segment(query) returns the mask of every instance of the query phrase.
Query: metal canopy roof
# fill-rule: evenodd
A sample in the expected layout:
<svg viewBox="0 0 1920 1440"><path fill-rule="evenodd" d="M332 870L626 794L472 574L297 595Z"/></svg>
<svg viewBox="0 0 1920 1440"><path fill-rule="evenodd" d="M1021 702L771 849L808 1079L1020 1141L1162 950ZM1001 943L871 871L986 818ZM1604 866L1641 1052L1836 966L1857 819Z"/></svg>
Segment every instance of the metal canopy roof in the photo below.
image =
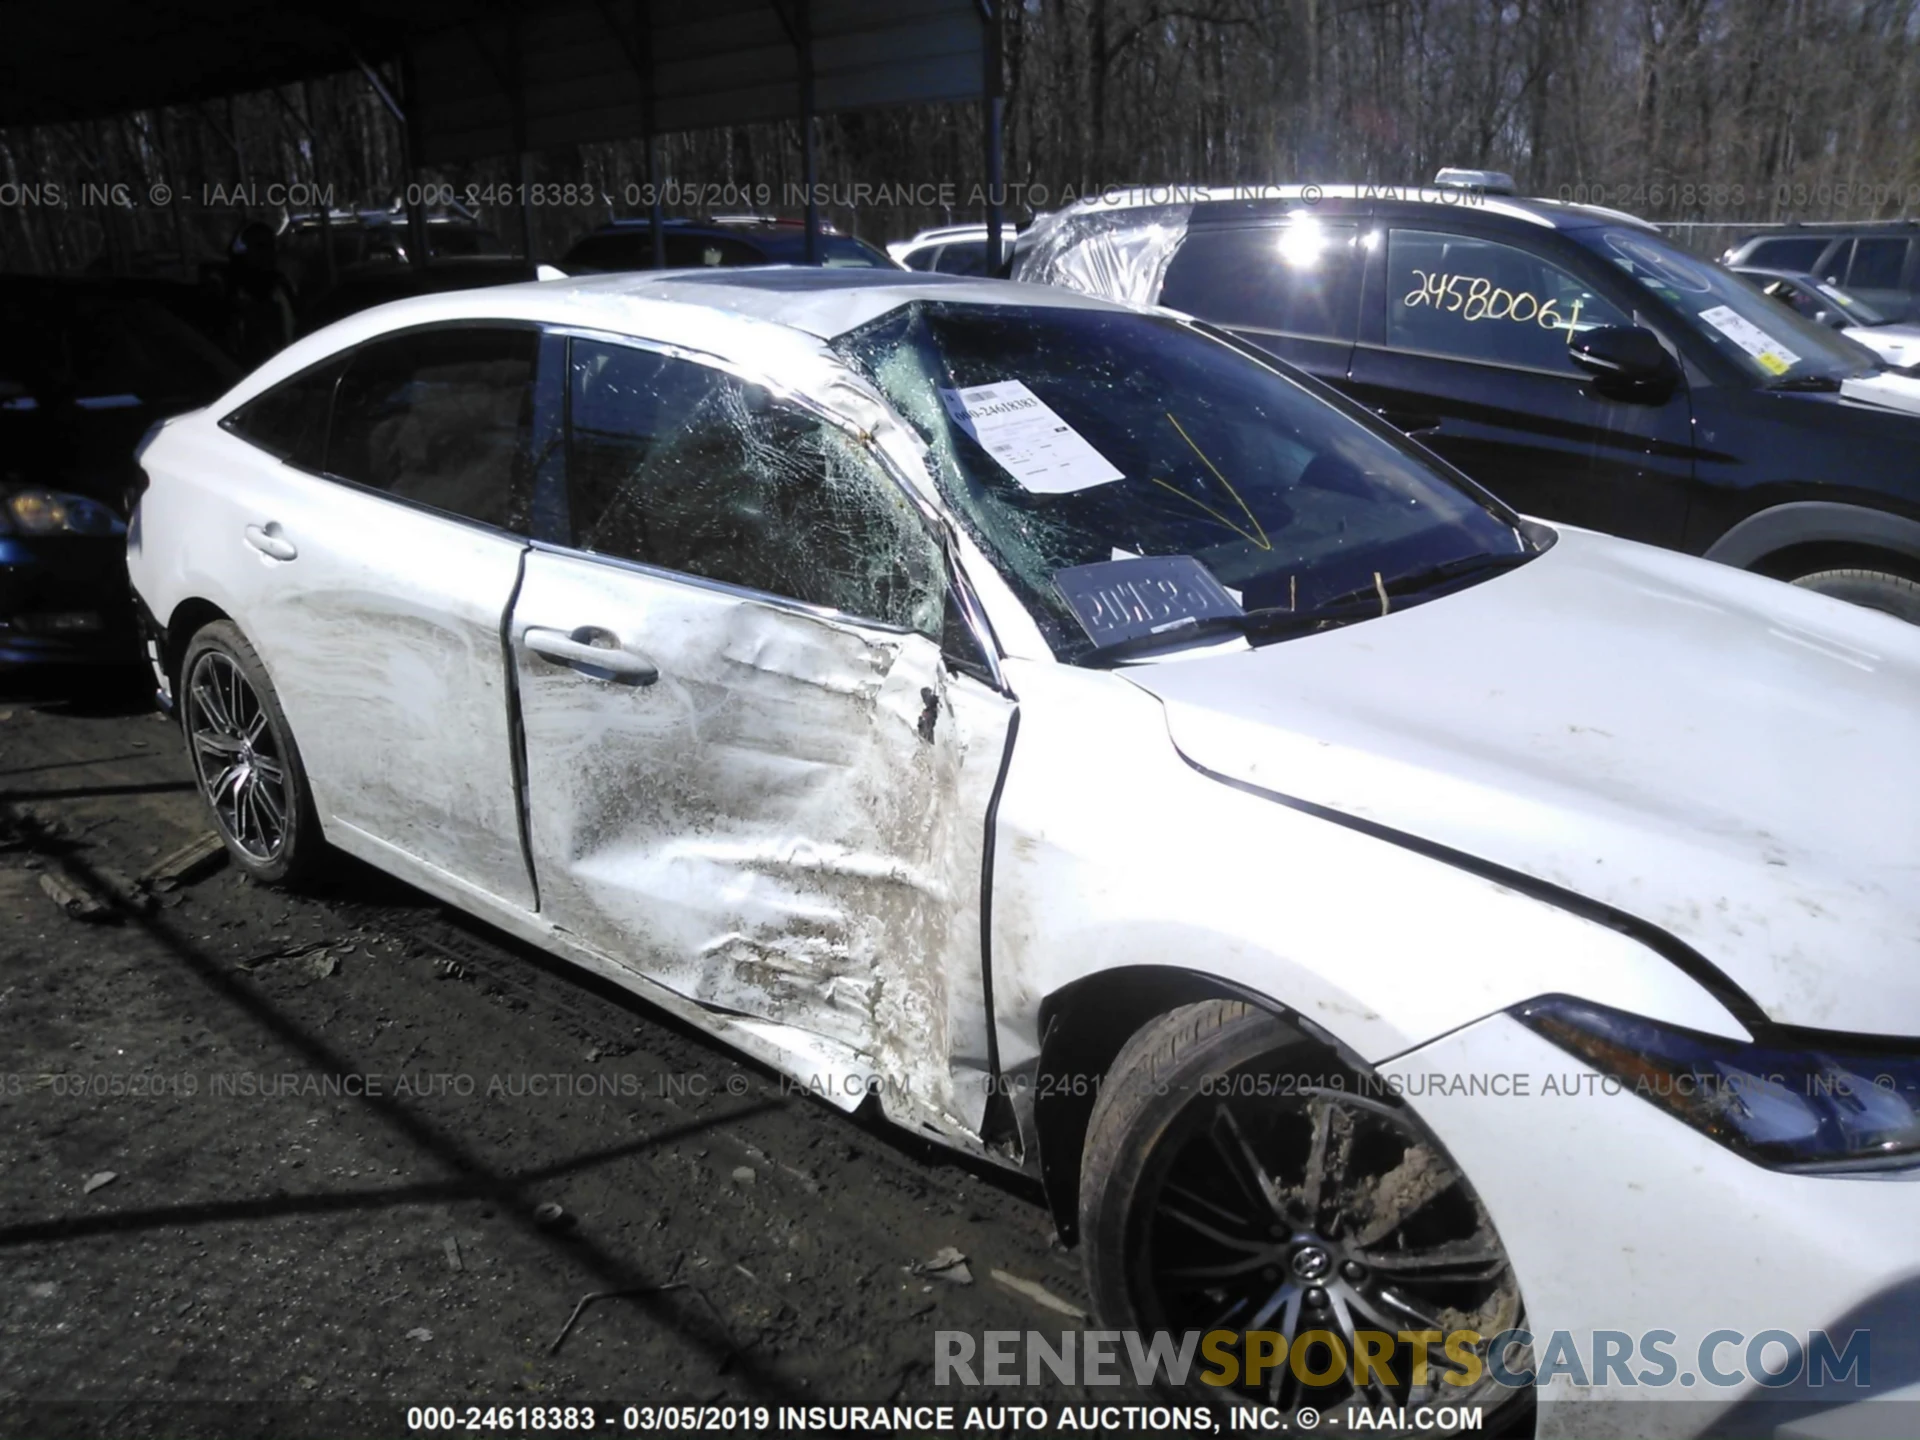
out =
<svg viewBox="0 0 1920 1440"><path fill-rule="evenodd" d="M465 23L423 36L407 47L419 159L431 163L623 137L758 122L903 103L976 99L984 86L983 26L979 0L670 0L647 4L568 3ZM812 104L804 92L811 55Z"/></svg>
<svg viewBox="0 0 1920 1440"><path fill-rule="evenodd" d="M984 0L558 0L340 0L289 4L263 0L103 0L55 6L42 0L0 0L0 33L7 37L9 80L0 90L0 127L75 120L263 89L372 62L400 59L411 86L403 95L420 162L473 158L589 141L771 120L890 104L979 98L984 88Z"/></svg>
<svg viewBox="0 0 1920 1440"><path fill-rule="evenodd" d="M40 0L0 0L0 34L6 37L8 79L0 89L0 125L15 126L86 119L161 106L214 99L356 68L356 52L374 61L393 57L413 27L451 23L470 7L431 0L419 5L359 3L328 7L246 0L217 4L201 0L87 0L53 5Z"/></svg>
<svg viewBox="0 0 1920 1440"><path fill-rule="evenodd" d="M40 0L0 0L0 35L6 35L12 72L0 95L0 127L68 121L212 99L361 67L405 124L408 167L505 155L521 156L523 180L530 152L581 143L786 119L803 119L809 259L816 258L819 226L814 115L904 103L982 99L990 253L1001 245L1001 87L997 0L549 0L79 0L59 7ZM370 66L398 59L403 81L397 103ZM525 253L534 253L530 216L520 201ZM656 264L663 263L658 200L653 207Z"/></svg>

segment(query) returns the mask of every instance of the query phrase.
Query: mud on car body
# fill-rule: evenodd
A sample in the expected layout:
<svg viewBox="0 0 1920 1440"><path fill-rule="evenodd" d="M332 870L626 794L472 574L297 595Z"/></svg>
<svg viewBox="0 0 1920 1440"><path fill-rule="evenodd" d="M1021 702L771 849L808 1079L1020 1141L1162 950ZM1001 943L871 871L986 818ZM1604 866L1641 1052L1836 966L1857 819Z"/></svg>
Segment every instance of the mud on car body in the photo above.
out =
<svg viewBox="0 0 1920 1440"><path fill-rule="evenodd" d="M418 298L349 319L297 345L146 447L150 476L128 557L136 588L164 623L159 677L178 711L204 793L237 863L265 881L293 881L341 849L634 991L845 1107L876 1102L893 1121L1000 1164L1040 1175L1062 1230L1083 1246L1101 1322L1113 1328L1630 1333L1835 1323L1919 1268L1920 1081L1908 1077L1867 1112L1819 1098L1699 1110L1596 1084L1558 1098L1409 1084L1406 1075L1913 1072L1920 630L1728 567L1521 518L1356 404L1181 318L1046 287L798 269L601 277ZM1401 1340L1392 1398L1530 1404L1439 1359L1416 1380ZM1353 1395L1351 1378L1302 1389L1284 1371L1207 1399L1320 1406ZM1558 1382L1544 1398L1576 1406L1608 1392ZM1716 1392L1703 1424L1758 1387Z"/></svg>

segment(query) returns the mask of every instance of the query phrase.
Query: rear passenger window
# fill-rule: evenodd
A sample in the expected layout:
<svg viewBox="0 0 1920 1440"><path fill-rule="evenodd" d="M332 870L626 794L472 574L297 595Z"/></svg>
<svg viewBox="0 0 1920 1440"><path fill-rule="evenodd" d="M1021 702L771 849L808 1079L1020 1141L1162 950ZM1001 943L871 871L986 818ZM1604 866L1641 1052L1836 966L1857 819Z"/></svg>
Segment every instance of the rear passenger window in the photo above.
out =
<svg viewBox="0 0 1920 1440"><path fill-rule="evenodd" d="M987 273L985 240L952 242L943 247L933 268L939 272L967 276L982 276Z"/></svg>
<svg viewBox="0 0 1920 1440"><path fill-rule="evenodd" d="M315 471L321 467L329 417L337 382L347 362L338 356L289 379L251 400L221 421L224 428L286 462Z"/></svg>
<svg viewBox="0 0 1920 1440"><path fill-rule="evenodd" d="M355 352L338 387L326 455L326 472L400 498L500 528L525 531L531 512L532 470L529 453L538 334L530 329L472 327L419 332L374 342Z"/></svg>
<svg viewBox="0 0 1920 1440"><path fill-rule="evenodd" d="M1856 289L1883 289L1896 290L1900 288L1909 242L1903 238L1861 238L1855 241L1852 259L1845 282L1848 287Z"/></svg>
<svg viewBox="0 0 1920 1440"><path fill-rule="evenodd" d="M1742 263L1751 266L1794 271L1811 271L1830 242L1824 237L1801 237L1788 239L1771 239L1761 242Z"/></svg>
<svg viewBox="0 0 1920 1440"><path fill-rule="evenodd" d="M1388 237L1387 343L1393 348L1571 375L1581 374L1565 354L1571 334L1598 326L1630 324L1626 316L1576 278L1529 250L1467 236L1395 229Z"/></svg>
<svg viewBox="0 0 1920 1440"><path fill-rule="evenodd" d="M1306 216L1283 225L1248 228L1191 230L1168 268L1159 303L1237 330L1252 330L1299 337L1350 340L1356 335L1362 254L1357 224L1327 223Z"/></svg>
<svg viewBox="0 0 1920 1440"><path fill-rule="evenodd" d="M944 618L944 564L938 546L898 486L859 444L830 423L777 399L763 388L694 362L630 347L574 340L570 368L569 500L577 548L723 582L939 636Z"/></svg>

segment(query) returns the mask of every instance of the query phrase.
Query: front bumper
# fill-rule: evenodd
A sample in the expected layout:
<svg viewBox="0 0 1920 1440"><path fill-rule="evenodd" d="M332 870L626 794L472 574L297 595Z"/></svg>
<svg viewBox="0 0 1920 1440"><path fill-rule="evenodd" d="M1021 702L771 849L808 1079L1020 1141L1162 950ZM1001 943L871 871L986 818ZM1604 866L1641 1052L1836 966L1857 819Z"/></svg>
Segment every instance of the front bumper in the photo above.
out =
<svg viewBox="0 0 1920 1440"><path fill-rule="evenodd" d="M1495 1015L1382 1065L1479 1191L1517 1269L1541 1375L1539 1435L1746 1435L1874 1437L1920 1432L1920 1169L1849 1178L1784 1174L1745 1161L1629 1091L1610 1090L1587 1066L1506 1015ZM1783 1332L1806 1351L1796 1379L1776 1386L1755 1378L1749 1347L1762 1332ZM1837 1352L1866 1332L1867 1373L1837 1377L1805 1363L1819 1331ZM1670 1332L1673 1378L1652 1384L1637 1349L1651 1332ZM1793 1369L1785 1339L1761 1340L1758 1366L1770 1372ZM1628 1336L1636 1351L1624 1370L1592 1363L1619 1342L1599 1332Z"/></svg>
<svg viewBox="0 0 1920 1440"><path fill-rule="evenodd" d="M125 542L122 537L0 535L0 665L59 664L110 665L136 663L140 654L134 609L127 575Z"/></svg>

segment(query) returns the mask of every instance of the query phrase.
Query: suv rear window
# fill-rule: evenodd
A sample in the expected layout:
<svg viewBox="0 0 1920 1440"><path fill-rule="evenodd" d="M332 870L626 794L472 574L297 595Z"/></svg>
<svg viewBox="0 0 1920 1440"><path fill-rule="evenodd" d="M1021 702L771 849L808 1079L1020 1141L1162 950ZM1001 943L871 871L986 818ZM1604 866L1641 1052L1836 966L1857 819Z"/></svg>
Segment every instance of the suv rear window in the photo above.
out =
<svg viewBox="0 0 1920 1440"><path fill-rule="evenodd" d="M1770 238L1759 243L1741 263L1750 266L1795 271L1812 271L1830 242L1827 237Z"/></svg>
<svg viewBox="0 0 1920 1440"><path fill-rule="evenodd" d="M1301 337L1354 340L1357 330L1359 281L1363 261L1357 223L1325 223L1311 216L1280 225L1225 229L1191 229L1168 269L1159 303L1227 327Z"/></svg>

